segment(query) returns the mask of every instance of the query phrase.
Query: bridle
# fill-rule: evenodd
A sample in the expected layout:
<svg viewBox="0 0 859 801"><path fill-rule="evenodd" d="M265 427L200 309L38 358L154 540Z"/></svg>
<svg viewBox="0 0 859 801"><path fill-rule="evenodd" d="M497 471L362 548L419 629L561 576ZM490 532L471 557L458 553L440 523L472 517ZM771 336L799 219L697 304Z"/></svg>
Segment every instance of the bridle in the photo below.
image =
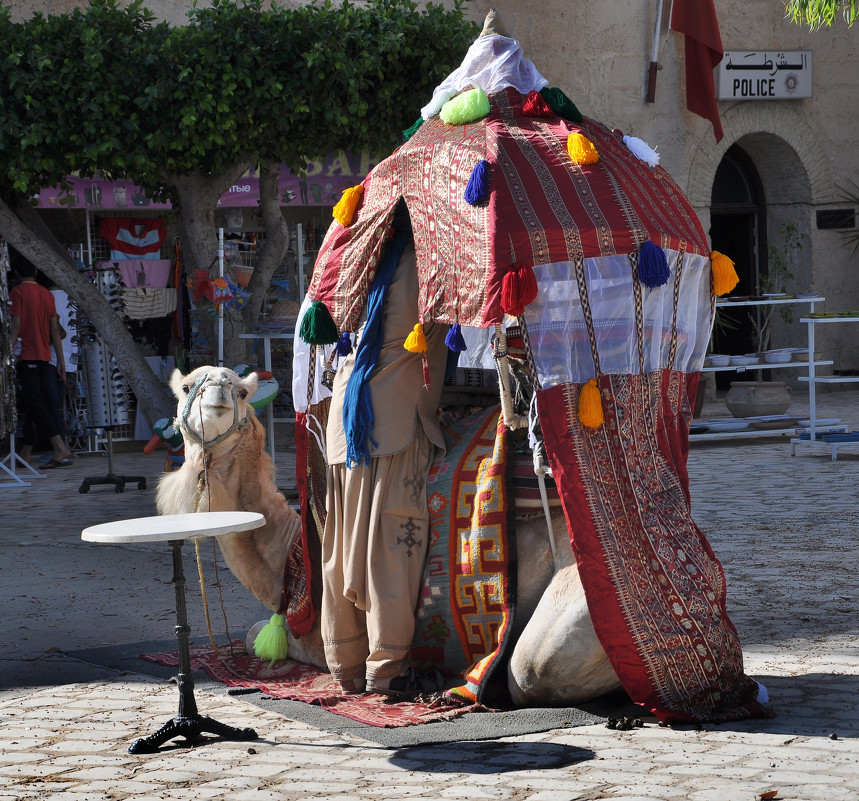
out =
<svg viewBox="0 0 859 801"><path fill-rule="evenodd" d="M238 398L235 384L231 388L233 407L233 420L231 426L224 432L210 440L204 439L205 431L202 438L188 424L188 420L194 400L208 378L208 374L204 374L201 378L196 381L189 392L186 402L175 423L180 429L185 437L206 449L213 447L222 442L235 433L246 430L250 423L248 414L239 421L238 414Z"/></svg>

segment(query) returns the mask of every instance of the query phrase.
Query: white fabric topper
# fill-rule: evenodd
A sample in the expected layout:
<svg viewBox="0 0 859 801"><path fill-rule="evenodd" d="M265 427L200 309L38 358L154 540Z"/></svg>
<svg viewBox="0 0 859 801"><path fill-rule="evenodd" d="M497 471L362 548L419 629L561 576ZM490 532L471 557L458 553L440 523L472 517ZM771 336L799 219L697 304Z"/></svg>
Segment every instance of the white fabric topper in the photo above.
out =
<svg viewBox="0 0 859 801"><path fill-rule="evenodd" d="M537 297L524 311L539 381L543 389L566 383L584 383L595 376L595 368L574 266L568 261L534 267L539 290ZM585 277L601 369L604 374L639 374L640 370L633 284L636 280L626 254L585 259ZM711 328L700 321L711 320L710 261L706 256L685 254L677 301L677 345L674 368L685 373L701 370ZM644 372L649 372L668 367L672 334L674 291L680 253L666 249L671 275L667 284L654 289L642 288Z"/></svg>
<svg viewBox="0 0 859 801"><path fill-rule="evenodd" d="M446 102L470 86L481 88L488 94L496 93L507 87L512 87L524 95L543 88L549 83L537 70L534 64L524 57L521 46L516 39L495 34L479 37L470 47L461 65L434 90L432 101L420 111L424 120L435 116Z"/></svg>

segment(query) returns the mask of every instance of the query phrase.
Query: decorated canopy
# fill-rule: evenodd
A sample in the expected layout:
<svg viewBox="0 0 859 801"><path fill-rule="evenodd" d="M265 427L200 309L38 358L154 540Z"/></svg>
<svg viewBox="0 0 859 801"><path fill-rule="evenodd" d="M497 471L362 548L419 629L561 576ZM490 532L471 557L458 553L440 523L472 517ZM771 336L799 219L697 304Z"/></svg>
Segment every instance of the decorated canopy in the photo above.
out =
<svg viewBox="0 0 859 801"><path fill-rule="evenodd" d="M504 319L501 302L502 280L515 263L533 266L638 253L643 243L652 242L665 249L709 257L709 247L697 216L673 180L660 166L653 167L633 155L623 140L623 134L590 119L568 120L548 111L548 116L529 115L526 95L509 87L489 97L489 113L480 119L462 125L447 125L439 115L426 121L409 141L367 175L360 200L348 227L334 222L322 247L310 291L312 298L324 301L341 329L354 330L388 234L386 227L400 198L404 199L412 218L422 289L419 312L422 320L486 327ZM598 158L594 163L574 163L567 150L570 134L580 134L594 145ZM465 194L476 167L486 161L488 197L472 205Z"/></svg>
<svg viewBox="0 0 859 801"><path fill-rule="evenodd" d="M633 699L666 720L722 720L763 714L755 683L744 675L740 642L726 612L724 574L709 544L692 519L686 467L691 406L712 324L715 297L737 282L732 266L710 252L701 224L681 190L659 164L658 154L642 142L584 117L562 91L549 88L513 38L490 32L474 43L462 66L439 88L407 142L369 174L361 187L345 192L317 260L308 296L328 309L339 333L355 331L388 240L396 207L403 199L412 220L420 284L419 321L488 327L515 316L522 329L547 456L559 491L595 629L619 678Z"/></svg>

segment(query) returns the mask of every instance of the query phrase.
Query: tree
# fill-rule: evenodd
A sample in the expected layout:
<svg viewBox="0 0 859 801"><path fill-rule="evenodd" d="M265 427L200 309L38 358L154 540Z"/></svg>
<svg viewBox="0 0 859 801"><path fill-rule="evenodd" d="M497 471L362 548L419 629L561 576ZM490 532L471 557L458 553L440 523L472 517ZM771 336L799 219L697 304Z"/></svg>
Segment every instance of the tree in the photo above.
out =
<svg viewBox="0 0 859 801"><path fill-rule="evenodd" d="M112 351L145 413L153 420L170 413L172 403L167 392L156 379L125 326L99 291L79 272L29 201L43 187L54 186L76 171L89 176L102 169L106 175L124 176L133 165L124 163L118 144L137 133L137 120L127 113L129 100L140 77L133 60L139 48L146 49L152 36L165 33L165 26L153 27L151 16L136 3L123 11L108 3L95 3L90 9L54 17L35 16L25 24L12 25L6 8L0 8L0 97L2 101L0 133L0 235L67 292L92 321Z"/></svg>
<svg viewBox="0 0 859 801"><path fill-rule="evenodd" d="M213 215L219 198L249 167L258 166L261 176L261 212L266 228L266 243L250 286L253 297L242 318L232 313L226 320L227 365L243 360L242 342L233 334L256 319L263 293L287 246L286 232L277 197L277 170L282 161L300 171L307 161L339 148L389 153L439 83L459 61L479 29L464 21L459 2L451 12L433 3L421 10L410 0L371 0L359 7L347 2L263 9L261 0L215 0L210 8L191 10L187 26L159 25L138 0L121 9L115 0L93 0L87 9L47 18L40 15L16 26L0 8L0 94L5 100L0 126L0 234L66 290L96 324L150 419L165 414L164 394L112 310L108 319L101 300L45 231L27 200L42 187L55 185L70 173L128 179L174 205L186 270L210 268L218 253Z"/></svg>
<svg viewBox="0 0 859 801"><path fill-rule="evenodd" d="M840 12L849 27L853 25L859 15L859 0L786 0L787 15L793 22L806 25L812 30L816 30L823 26L831 26Z"/></svg>

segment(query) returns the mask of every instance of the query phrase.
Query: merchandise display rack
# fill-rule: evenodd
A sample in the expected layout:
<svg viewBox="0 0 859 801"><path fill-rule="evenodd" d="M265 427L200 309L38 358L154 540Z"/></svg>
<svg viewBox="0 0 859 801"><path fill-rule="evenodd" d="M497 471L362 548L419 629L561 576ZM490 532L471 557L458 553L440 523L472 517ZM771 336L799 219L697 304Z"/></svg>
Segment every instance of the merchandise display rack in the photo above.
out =
<svg viewBox="0 0 859 801"><path fill-rule="evenodd" d="M838 447L859 445L859 432L848 432L845 425L842 432L820 431L816 421L816 385L821 384L846 384L859 382L859 376L832 375L820 376L816 374L816 366L823 364L832 364L832 362L811 362L808 375L800 377L800 381L809 382L809 403L810 425L807 432L807 438L798 437L791 439L791 456L796 456L796 445L807 445L813 447L826 447L830 449L831 460L836 462ZM815 326L843 323L859 323L859 310L850 312L832 313L822 316L807 316L800 319L808 328L809 349L812 353L815 346Z"/></svg>
<svg viewBox="0 0 859 801"><path fill-rule="evenodd" d="M789 362L775 363L762 362L747 365L709 366L702 367L701 373L734 372L740 374L750 371L763 371L775 369L806 369L808 376L813 376L816 367L834 364L831 360L816 360L813 337L810 333L804 347L795 349L795 356L803 357ZM797 434L798 425L767 428L754 428L754 424L764 423L761 419L751 418L747 427L721 431L716 430L690 434L689 441L714 440L733 438L754 438ZM739 300L719 299L716 303L716 308L757 307L809 304L809 314L815 313L815 304L824 302L825 298L818 295L800 296L772 297L761 300ZM815 410L812 405L809 423L814 427L815 421ZM708 421L693 421L693 426L706 427ZM845 430L846 426L827 427L828 430L840 429ZM714 428L724 421L710 421ZM740 424L741 418L725 418L725 420L733 420ZM808 380L807 376L800 376L798 380Z"/></svg>

